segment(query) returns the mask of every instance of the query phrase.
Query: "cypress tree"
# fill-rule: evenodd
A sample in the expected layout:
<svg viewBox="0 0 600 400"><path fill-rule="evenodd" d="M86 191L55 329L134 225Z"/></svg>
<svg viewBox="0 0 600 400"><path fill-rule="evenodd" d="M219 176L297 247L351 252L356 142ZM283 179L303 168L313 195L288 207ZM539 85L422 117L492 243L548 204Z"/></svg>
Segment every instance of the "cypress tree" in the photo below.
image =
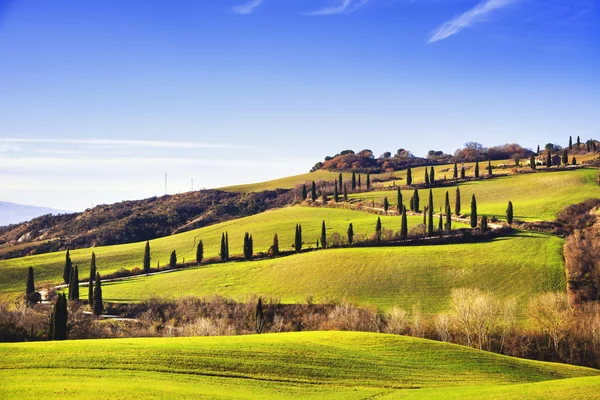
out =
<svg viewBox="0 0 600 400"><path fill-rule="evenodd" d="M428 224L427 231L428 229L428 234L430 237L433 236L434 231L433 202L433 196L431 188L429 193L428 212Z"/></svg>
<svg viewBox="0 0 600 400"><path fill-rule="evenodd" d="M28 272L26 284L26 295L28 296L36 292L35 291L34 276L34 271L32 267L29 267Z"/></svg>
<svg viewBox="0 0 600 400"><path fill-rule="evenodd" d="M434 186L435 182L435 171L433 165L430 170L430 183L432 187Z"/></svg>
<svg viewBox="0 0 600 400"><path fill-rule="evenodd" d="M410 167L407 170L407 176L406 181L408 186L411 186L412 184L412 171Z"/></svg>
<svg viewBox="0 0 600 400"><path fill-rule="evenodd" d="M357 184L360 189L362 187L361 180L361 174L358 174L358 180Z"/></svg>
<svg viewBox="0 0 600 400"><path fill-rule="evenodd" d="M510 202L509 200L507 209L506 214L507 223L510 225L512 225L513 221L513 205L511 201Z"/></svg>
<svg viewBox="0 0 600 400"><path fill-rule="evenodd" d="M348 243L351 245L353 244L354 231L353 230L353 224L351 223L350 222L347 232Z"/></svg>
<svg viewBox="0 0 600 400"><path fill-rule="evenodd" d="M536 164L535 155L532 153L530 157L530 168L533 170L537 169L536 168Z"/></svg>
<svg viewBox="0 0 600 400"><path fill-rule="evenodd" d="M577 136L577 146L579 149L580 145L580 138L581 137Z"/></svg>
<svg viewBox="0 0 600 400"><path fill-rule="evenodd" d="M72 267L72 272L70 277L69 290L69 294L68 299L74 301L78 301L79 299L79 291L78 272L78 268L76 265L73 269Z"/></svg>
<svg viewBox="0 0 600 400"><path fill-rule="evenodd" d="M327 242L326 225L324 220L322 221L321 234L321 245L323 249L327 248Z"/></svg>
<svg viewBox="0 0 600 400"><path fill-rule="evenodd" d="M316 187L316 185L314 181L312 181L311 192L311 198L312 202L315 202L317 198Z"/></svg>
<svg viewBox="0 0 600 400"><path fill-rule="evenodd" d="M540 147L538 144L537 149L537 153L535 153L539 156L541 154L540 151Z"/></svg>
<svg viewBox="0 0 600 400"><path fill-rule="evenodd" d="M65 264L63 273L63 277L64 283L68 284L69 282L70 277L72 268L72 262L70 256L70 252L71 251L67 250L65 260Z"/></svg>
<svg viewBox="0 0 600 400"><path fill-rule="evenodd" d="M397 192L397 209L399 213L401 213L403 208L403 200L401 191L400 187L398 187Z"/></svg>
<svg viewBox="0 0 600 400"><path fill-rule="evenodd" d="M488 230L488 225L487 227L488 220L487 222L487 217L485 214L481 219L481 232L484 233Z"/></svg>
<svg viewBox="0 0 600 400"><path fill-rule="evenodd" d="M460 190L457 186L456 190L455 209L455 214L456 216L460 216L461 214L461 197Z"/></svg>
<svg viewBox="0 0 600 400"><path fill-rule="evenodd" d="M573 157L572 160L572 165L577 165L577 162L575 157Z"/></svg>
<svg viewBox="0 0 600 400"><path fill-rule="evenodd" d="M334 188L334 200L337 204L339 201L339 197L337 185L335 185Z"/></svg>
<svg viewBox="0 0 600 400"><path fill-rule="evenodd" d="M402 209L401 227L400 232L400 239L402 240L406 240L408 235L407 216L406 211L406 207L403 206Z"/></svg>
<svg viewBox="0 0 600 400"><path fill-rule="evenodd" d="M263 333L265 324L265 319L263 310L262 299L260 298L259 297L256 309L255 318L255 329L257 334L259 334Z"/></svg>
<svg viewBox="0 0 600 400"><path fill-rule="evenodd" d="M411 212L414 211L414 197L415 196L411 197L409 204L409 205Z"/></svg>
<svg viewBox="0 0 600 400"><path fill-rule="evenodd" d="M295 241L294 245L296 252L300 252L302 248L302 229L300 224L297 224L296 227L295 237Z"/></svg>
<svg viewBox="0 0 600 400"><path fill-rule="evenodd" d="M488 175L491 176L493 175L493 172L491 164L491 160L488 160Z"/></svg>
<svg viewBox="0 0 600 400"><path fill-rule="evenodd" d="M597 145L595 140L592 140L592 148L593 152L597 152Z"/></svg>
<svg viewBox="0 0 600 400"><path fill-rule="evenodd" d="M370 174L367 174L366 183L366 187L368 191L370 188L371 183L370 180Z"/></svg>
<svg viewBox="0 0 600 400"><path fill-rule="evenodd" d="M344 183L344 201L347 202L348 202L348 198L347 189L346 185Z"/></svg>
<svg viewBox="0 0 600 400"><path fill-rule="evenodd" d="M226 234L222 233L221 243L220 248L220 252L219 254L222 262L227 260L227 256L225 248L225 235Z"/></svg>
<svg viewBox="0 0 600 400"><path fill-rule="evenodd" d="M49 340L65 340L67 337L67 326L68 318L67 299L65 293L60 293L62 294L58 294L57 301L53 308L51 316L50 325Z"/></svg>
<svg viewBox="0 0 600 400"><path fill-rule="evenodd" d="M451 217L451 208L449 204L448 205L446 208L446 220L445 229L447 233L450 233L451 231L452 220Z"/></svg>
<svg viewBox="0 0 600 400"><path fill-rule="evenodd" d="M173 250L170 255L170 259L169 264L170 268L175 268L177 264L177 259L176 250Z"/></svg>
<svg viewBox="0 0 600 400"><path fill-rule="evenodd" d="M381 239L382 230L382 226L380 217L378 217L376 225L376 241L378 241L378 243Z"/></svg>
<svg viewBox="0 0 600 400"><path fill-rule="evenodd" d="M427 214L428 208L429 207L425 206L423 212L423 224L426 228L427 224Z"/></svg>
<svg viewBox="0 0 600 400"><path fill-rule="evenodd" d="M445 201L444 208L445 210L449 208L450 206L449 192L447 190L445 196Z"/></svg>
<svg viewBox="0 0 600 400"><path fill-rule="evenodd" d="M356 189L356 175L353 171L352 175L351 184L351 189L354 190Z"/></svg>
<svg viewBox="0 0 600 400"><path fill-rule="evenodd" d="M253 240L251 235L247 232L246 232L244 237L244 241L243 252L245 260L248 261L252 259L253 255Z"/></svg>
<svg viewBox="0 0 600 400"><path fill-rule="evenodd" d="M429 187L430 183L429 177L429 173L428 173L427 169L425 169L424 178L425 186L428 187Z"/></svg>
<svg viewBox="0 0 600 400"><path fill-rule="evenodd" d="M476 161L474 172L474 174L475 178L479 178L479 163L480 162Z"/></svg>
<svg viewBox="0 0 600 400"><path fill-rule="evenodd" d="M228 261L229 257L229 244L228 235L228 231L226 231L225 234L225 250L226 258Z"/></svg>
<svg viewBox="0 0 600 400"><path fill-rule="evenodd" d="M443 228L443 215L441 212L439 215L438 233L441 236L443 236L444 229Z"/></svg>
<svg viewBox="0 0 600 400"><path fill-rule="evenodd" d="M384 211L387 213L389 208L389 204L388 199L387 197L384 197L383 204Z"/></svg>
<svg viewBox="0 0 600 400"><path fill-rule="evenodd" d="M461 169L461 179L465 179L466 177L466 173L464 165Z"/></svg>
<svg viewBox="0 0 600 400"><path fill-rule="evenodd" d="M199 264L203 261L204 255L204 250L203 241L201 240L199 240L196 251L196 260L197 264Z"/></svg>
<svg viewBox="0 0 600 400"><path fill-rule="evenodd" d="M340 192L341 191L343 186L343 180L342 173L339 173L338 180L338 184Z"/></svg>
<svg viewBox="0 0 600 400"><path fill-rule="evenodd" d="M307 196L307 191L306 184L303 184L302 186L301 197L303 201L306 200Z"/></svg>
<svg viewBox="0 0 600 400"><path fill-rule="evenodd" d="M278 235L276 234L274 234L272 249L273 249L272 252L273 256L278 256L279 254L279 246Z"/></svg>
<svg viewBox="0 0 600 400"><path fill-rule="evenodd" d="M150 269L151 262L150 247L149 241L147 241L145 246L143 262L143 269L145 273L148 273Z"/></svg>
<svg viewBox="0 0 600 400"><path fill-rule="evenodd" d="M568 165L568 150L564 149L566 150L563 151L562 162L565 166Z"/></svg>
<svg viewBox="0 0 600 400"><path fill-rule="evenodd" d="M454 180L458 179L458 167L456 162L455 161L454 166L453 178Z"/></svg>
<svg viewBox="0 0 600 400"><path fill-rule="evenodd" d="M90 306L93 305L93 294L94 280L96 273L97 268L96 267L96 258L95 253L92 253L92 255L90 267L89 282L88 287L88 303Z"/></svg>
<svg viewBox="0 0 600 400"><path fill-rule="evenodd" d="M552 157L551 150L548 150L547 161L547 166L549 169L552 165Z"/></svg>
<svg viewBox="0 0 600 400"><path fill-rule="evenodd" d="M96 274L94 289L94 293L93 310L94 314L98 316L102 314L104 310L103 298L102 297L101 278L99 273Z"/></svg>
<svg viewBox="0 0 600 400"><path fill-rule="evenodd" d="M472 196L471 207L470 224L473 229L477 226L477 207L476 198L474 194Z"/></svg>
<svg viewBox="0 0 600 400"><path fill-rule="evenodd" d="M569 139L569 150L572 150L572 136L570 136Z"/></svg>
<svg viewBox="0 0 600 400"><path fill-rule="evenodd" d="M586 143L587 147L587 152L589 153L591 149L590 146L590 141L589 139Z"/></svg>
<svg viewBox="0 0 600 400"><path fill-rule="evenodd" d="M420 201L418 191L416 188L414 191L413 197L414 207L414 211L417 212L419 211L420 207Z"/></svg>

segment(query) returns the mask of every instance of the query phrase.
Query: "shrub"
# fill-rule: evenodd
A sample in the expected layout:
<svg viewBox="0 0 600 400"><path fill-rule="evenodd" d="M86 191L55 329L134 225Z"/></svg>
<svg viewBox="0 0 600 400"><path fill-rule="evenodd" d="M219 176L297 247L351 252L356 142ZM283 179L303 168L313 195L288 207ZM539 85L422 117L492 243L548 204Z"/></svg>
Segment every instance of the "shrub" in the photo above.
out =
<svg viewBox="0 0 600 400"><path fill-rule="evenodd" d="M386 333L397 334L402 334L406 333L410 324L410 320L408 312L398 307L394 307L388 311L387 316L387 325L385 331Z"/></svg>

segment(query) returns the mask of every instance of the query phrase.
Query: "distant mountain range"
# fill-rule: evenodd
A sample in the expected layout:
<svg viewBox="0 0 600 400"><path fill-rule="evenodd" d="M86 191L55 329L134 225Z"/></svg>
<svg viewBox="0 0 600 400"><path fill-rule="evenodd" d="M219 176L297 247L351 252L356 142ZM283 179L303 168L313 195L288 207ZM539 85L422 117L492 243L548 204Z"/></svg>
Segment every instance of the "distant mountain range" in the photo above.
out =
<svg viewBox="0 0 600 400"><path fill-rule="evenodd" d="M59 214L70 213L69 211L59 210L50 208L18 204L0 201L0 226L4 226L24 222L43 215L52 214L54 215Z"/></svg>

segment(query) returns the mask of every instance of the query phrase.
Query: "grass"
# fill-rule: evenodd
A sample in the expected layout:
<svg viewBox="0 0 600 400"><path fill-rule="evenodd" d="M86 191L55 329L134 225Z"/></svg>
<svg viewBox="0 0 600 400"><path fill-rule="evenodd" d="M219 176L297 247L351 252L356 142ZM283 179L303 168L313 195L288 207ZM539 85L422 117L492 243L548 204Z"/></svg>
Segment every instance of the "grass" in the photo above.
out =
<svg viewBox="0 0 600 400"><path fill-rule="evenodd" d="M548 291L564 291L566 283L562 255L563 240L553 236L534 233L519 233L510 237L499 238L486 243L429 246L335 249L301 254L279 259L247 262L233 262L189 269L183 271L103 284L104 300L125 302L138 301L150 296L221 295L243 301L252 294L280 299L285 303L303 303L309 294L318 301L347 300L361 304L387 308L397 305L409 310L414 305L419 303L425 313L437 313L448 309L450 293L453 288L472 287L492 292L502 298L513 297L522 305L537 293Z"/></svg>
<svg viewBox="0 0 600 400"><path fill-rule="evenodd" d="M407 396L426 397L433 393L448 395L473 395L481 385L485 393L501 394L505 392L515 394L524 388L541 395L576 387L580 389L576 395L596 394L599 370L513 358L440 342L392 335L349 332L303 332L229 337L122 339L0 344L0 396L4 399L35 399L60 396L74 399L101 398L141 399L184 398L362 398L385 395L392 399ZM442 393L434 388L445 388Z"/></svg>
<svg viewBox="0 0 600 400"><path fill-rule="evenodd" d="M267 251L272 244L274 233L279 234L280 250L290 249L294 240L295 224L300 223L303 229L303 238L306 247L314 247L321 231L321 222L325 219L329 235L335 231L345 238L348 225L352 221L355 234L374 234L377 216L369 213L342 209L303 207L288 207L234 220L183 233L162 238L151 241L152 266L168 264L170 252L176 250L180 263L184 258L188 261L195 260L197 240L203 239L206 257L215 257L219 254L221 234L228 230L231 255L242 254L244 232L253 234L255 252ZM30 256L0 261L0 293L4 293L6 297L13 297L24 290L28 266L34 266L37 286L44 282L61 283L65 257L65 252L55 252L40 255ZM92 251L96 252L98 271L102 274L113 272L121 268L141 267L145 242L75 250L71 252L72 262L80 267L80 278L87 275ZM383 216L382 221L384 228L400 229L400 219L396 216ZM409 217L409 225L416 225L423 221L420 217Z"/></svg>
<svg viewBox="0 0 600 400"><path fill-rule="evenodd" d="M218 189L230 192L244 193L257 192L266 190L285 189L290 189L294 188L298 185L307 184L307 188L312 181L332 181L339 178L339 174L340 173L320 170L312 173L307 173L268 181L256 183L247 184L225 187ZM343 173L343 179L346 180L351 178L351 174Z"/></svg>
<svg viewBox="0 0 600 400"><path fill-rule="evenodd" d="M575 170L549 173L527 174L499 177L493 179L468 182L459 185L461 191L462 213L466 214L470 213L471 197L474 193L477 199L478 214L483 215L494 216L504 220L508 201L513 201L515 219L529 221L554 219L560 210L567 206L581 202L587 199L600 197L600 187L596 181L598 169L580 169ZM392 206L396 204L396 191L374 191L365 193L351 194L350 198L381 202L386 195ZM433 189L435 211L444 206L445 192L449 191L451 204L454 210L455 194L455 187ZM421 208L427 204L429 190L419 190ZM412 191L403 191L403 202L408 209Z"/></svg>

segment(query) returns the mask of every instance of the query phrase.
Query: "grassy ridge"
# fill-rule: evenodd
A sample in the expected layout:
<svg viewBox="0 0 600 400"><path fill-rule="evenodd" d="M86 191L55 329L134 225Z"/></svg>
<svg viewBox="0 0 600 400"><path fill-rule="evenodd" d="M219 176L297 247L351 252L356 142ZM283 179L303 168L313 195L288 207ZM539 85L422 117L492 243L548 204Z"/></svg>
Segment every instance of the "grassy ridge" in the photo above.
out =
<svg viewBox="0 0 600 400"><path fill-rule="evenodd" d="M159 398L163 395L191 398L249 398L261 394L266 397L283 398L293 395L305 398L362 398L377 394L402 395L410 393L398 389L504 385L551 381L555 379L598 376L599 372L591 369L512 358L445 343L399 336L350 332L305 332L295 333L224 337L91 340L82 341L0 344L0 374L4 379L0 390L1 398L42 398L41 393L69 394L69 398L86 398L103 396L123 398Z"/></svg>
<svg viewBox="0 0 600 400"><path fill-rule="evenodd" d="M537 220L551 220L555 218L558 212L566 206L578 203L590 198L600 198L600 187L596 182L598 169L580 169L577 170L507 176L487 180L468 182L459 185L461 192L462 212L466 214L470 213L470 203L472 194L476 195L479 214L485 214L504 219L508 201L513 201L515 218L526 221ZM378 191L349 195L354 199L373 200L381 202L386 195L391 204L396 205L396 191ZM454 208L455 194L455 187L433 189L435 211L444 206L445 191L449 191L451 204ZM427 204L429 190L419 190L419 195L422 207ZM404 191L403 202L408 209L412 191Z"/></svg>
<svg viewBox="0 0 600 400"><path fill-rule="evenodd" d="M485 243L430 246L336 249L308 253L272 260L220 264L103 285L104 299L115 301L138 301L150 295L209 295L218 294L242 301L251 294L280 298L284 303L303 302L309 294L317 300L345 299L366 305L373 305L386 308L396 305L409 309L418 302L427 314L446 310L449 306L449 296L453 288L472 287L490 291L503 298L513 297L522 304L533 295L545 291L565 291L565 275L562 256L562 240L553 236L530 233L520 233L511 237L501 238Z"/></svg>
<svg viewBox="0 0 600 400"><path fill-rule="evenodd" d="M219 252L221 233L229 231L230 255L242 254L243 234L248 231L253 234L255 252L266 251L272 245L273 235L278 233L281 250L291 249L294 238L295 224L302 224L305 247L314 247L321 231L321 221L325 219L329 234L337 232L345 238L349 222L353 223L355 233L373 234L378 216L368 213L341 209L302 207L287 207L179 234L157 239L151 241L152 259L152 266L167 264L172 250L176 250L180 262L184 258L188 261L195 260L196 251L195 247L198 240L203 239L206 257L216 257ZM29 266L34 266L37 283L48 282L61 283L65 256L64 251L39 255L0 261L0 293L22 292L25 286L26 270ZM76 250L71 252L73 263L80 266L80 278L87 275L92 251L96 252L98 269L101 274L115 271L120 268L142 267L144 243L127 244ZM400 227L400 217L384 217L382 219L383 226L397 231ZM409 217L409 225L413 226L422 222L421 217Z"/></svg>

